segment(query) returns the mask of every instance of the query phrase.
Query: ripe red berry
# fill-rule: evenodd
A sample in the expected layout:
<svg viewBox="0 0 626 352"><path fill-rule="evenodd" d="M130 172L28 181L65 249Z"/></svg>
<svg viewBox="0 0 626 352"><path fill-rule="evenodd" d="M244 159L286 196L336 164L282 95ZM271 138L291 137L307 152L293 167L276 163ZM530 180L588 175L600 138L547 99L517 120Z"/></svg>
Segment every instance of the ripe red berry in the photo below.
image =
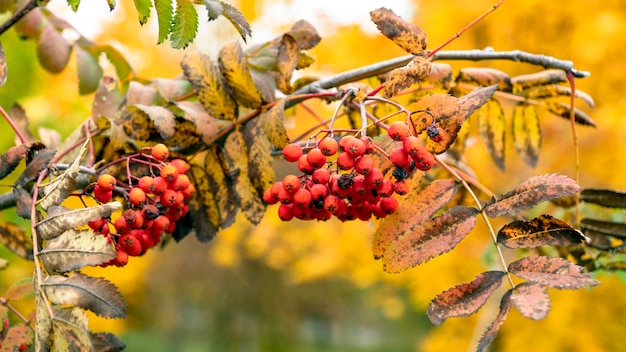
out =
<svg viewBox="0 0 626 352"><path fill-rule="evenodd" d="M365 181L367 185L373 186L377 188L382 184L384 180L384 176L381 170L377 168L373 168L371 172L366 175L365 176Z"/></svg>
<svg viewBox="0 0 626 352"><path fill-rule="evenodd" d="M375 149L375 145L373 139L369 136L365 136L361 137L361 139L364 143L366 145L366 149L365 154L372 154Z"/></svg>
<svg viewBox="0 0 626 352"><path fill-rule="evenodd" d="M107 174L103 174L99 176L97 180L97 184L101 190L106 192L111 191L115 188L116 184L116 178L111 175Z"/></svg>
<svg viewBox="0 0 626 352"><path fill-rule="evenodd" d="M152 193L156 195L161 195L168 187L167 181L162 177L158 176L153 179L153 187L152 185L153 190Z"/></svg>
<svg viewBox="0 0 626 352"><path fill-rule="evenodd" d="M108 203L112 198L113 192L111 191L106 191L99 187L101 186L96 185L94 188L93 193L94 196L99 202L104 203Z"/></svg>
<svg viewBox="0 0 626 352"><path fill-rule="evenodd" d="M301 155L299 159L297 161L298 169L302 172L306 174L310 174L314 171L314 167L310 164L309 164L307 155Z"/></svg>
<svg viewBox="0 0 626 352"><path fill-rule="evenodd" d="M177 168L170 164L165 164L167 165L164 165L160 172L160 176L168 183L174 183L177 179L179 175Z"/></svg>
<svg viewBox="0 0 626 352"><path fill-rule="evenodd" d="M417 136L408 136L403 142L403 147L406 152L410 155L413 156L413 155L417 155L420 151L425 149L424 146Z"/></svg>
<svg viewBox="0 0 626 352"><path fill-rule="evenodd" d="M93 230L96 232L101 233L101 232L103 228L107 223L106 219L104 218L100 218L100 219L93 221L88 222L88 226Z"/></svg>
<svg viewBox="0 0 626 352"><path fill-rule="evenodd" d="M274 195L272 192L272 188L266 188L263 193L262 198L265 203L269 205L275 204L278 202L278 198L276 197L274 197Z"/></svg>
<svg viewBox="0 0 626 352"><path fill-rule="evenodd" d="M378 194L382 197L387 197L391 196L394 192L393 187L393 183L390 179L385 179L381 185L377 188Z"/></svg>
<svg viewBox="0 0 626 352"><path fill-rule="evenodd" d="M299 158L303 155L303 151L301 146L295 143L291 143L284 147L282 152L284 157L286 161L293 162L298 161Z"/></svg>
<svg viewBox="0 0 626 352"><path fill-rule="evenodd" d="M318 147L325 156L331 156L336 154L338 150L339 146L337 141L334 138L328 137L323 139L323 140L319 142Z"/></svg>
<svg viewBox="0 0 626 352"><path fill-rule="evenodd" d="M170 207L174 205L176 203L177 199L177 192L173 190L169 189L167 189L161 194L160 198L159 198L162 205L166 207Z"/></svg>
<svg viewBox="0 0 626 352"><path fill-rule="evenodd" d="M344 201L335 196L331 195L329 195L324 199L323 208L329 212L334 215L338 211L340 207L339 202L343 202Z"/></svg>
<svg viewBox="0 0 626 352"><path fill-rule="evenodd" d="M298 176L293 175L289 174L290 175L287 175L283 178L282 183L283 187L287 192L294 193L300 188L300 180Z"/></svg>
<svg viewBox="0 0 626 352"><path fill-rule="evenodd" d="M393 191L399 195L405 195L409 193L410 188L408 183L405 178L404 180L394 182L393 185Z"/></svg>
<svg viewBox="0 0 626 352"><path fill-rule="evenodd" d="M338 144L339 148L341 151L345 151L346 150L346 146L349 141L355 138L357 138L351 135L346 135L339 140Z"/></svg>
<svg viewBox="0 0 626 352"><path fill-rule="evenodd" d="M315 184L311 187L310 191L311 197L312 195L312 200L316 201L323 200L328 194L328 187L325 185L319 184Z"/></svg>
<svg viewBox="0 0 626 352"><path fill-rule="evenodd" d="M307 154L307 161L309 165L315 169L316 169L320 168L324 166L326 162L326 157L319 148L312 148Z"/></svg>
<svg viewBox="0 0 626 352"><path fill-rule="evenodd" d="M362 156L355 160L354 170L363 175L366 175L371 172L371 171L374 166L374 160L371 158L366 156Z"/></svg>
<svg viewBox="0 0 626 352"><path fill-rule="evenodd" d="M348 153L344 152L341 152L337 158L337 166L342 170L348 170L352 169L355 165L355 159L351 157Z"/></svg>
<svg viewBox="0 0 626 352"><path fill-rule="evenodd" d="M345 152L349 154L352 158L356 159L356 158L365 154L366 148L366 146L362 139L353 138L346 143L345 148Z"/></svg>
<svg viewBox="0 0 626 352"><path fill-rule="evenodd" d="M151 154L156 160L161 161L166 161L169 156L169 151L168 147L163 144L159 143L152 147L151 152Z"/></svg>
<svg viewBox="0 0 626 352"><path fill-rule="evenodd" d="M179 175L173 185L172 189L179 191L182 191L188 188L191 183L189 178L187 175L183 174L179 174Z"/></svg>
<svg viewBox="0 0 626 352"><path fill-rule="evenodd" d="M113 265L118 266L116 267L121 267L125 266L128 262L128 255L127 253L123 251L118 249L116 252L116 256L111 263Z"/></svg>
<svg viewBox="0 0 626 352"><path fill-rule="evenodd" d="M328 169L324 168L319 168L321 169L316 169L313 173L311 178L313 183L316 184L321 184L325 185L329 182L330 178L330 172Z"/></svg>
<svg viewBox="0 0 626 352"><path fill-rule="evenodd" d="M170 162L171 166L172 165L177 169L179 174L181 175L184 174L188 171L190 167L188 163L185 160L181 159L175 159Z"/></svg>
<svg viewBox="0 0 626 352"><path fill-rule="evenodd" d="M154 190L154 180L152 177L148 176L144 176L139 179L137 186L141 189L146 193L152 193Z"/></svg>
<svg viewBox="0 0 626 352"><path fill-rule="evenodd" d="M130 225L123 216L119 216L114 222L114 226L117 234L121 234L128 233L131 229Z"/></svg>
<svg viewBox="0 0 626 352"><path fill-rule="evenodd" d="M419 170L423 171L427 171L431 169L434 165L435 161L434 157L431 153L424 149L419 153L412 157L416 164L416 166Z"/></svg>
<svg viewBox="0 0 626 352"><path fill-rule="evenodd" d="M385 197L387 198L382 198L380 201L380 209L386 213L386 214L390 214L395 213L397 209L399 204L397 199L394 197Z"/></svg>
<svg viewBox="0 0 626 352"><path fill-rule="evenodd" d="M358 176L353 178L353 182L351 188L352 193L355 195L362 196L366 195L367 189L368 191L368 186L365 181L365 178L362 176Z"/></svg>
<svg viewBox="0 0 626 352"><path fill-rule="evenodd" d="M154 232L155 233L159 232L159 235L165 231L169 226L170 220L167 216L163 215L159 215L152 223L150 230Z"/></svg>
<svg viewBox="0 0 626 352"><path fill-rule="evenodd" d="M410 165L411 159L409 155L405 150L403 147L397 147L390 152L389 156L389 160L396 166L402 168L408 169Z"/></svg>
<svg viewBox="0 0 626 352"><path fill-rule="evenodd" d="M189 199L195 194L196 190L195 186L193 184L189 184L189 186L183 190L182 189L182 193L184 197L184 199Z"/></svg>
<svg viewBox="0 0 626 352"><path fill-rule="evenodd" d="M120 236L118 240L118 249L125 252L130 256L138 256L142 251L141 243L134 234L127 233Z"/></svg>
<svg viewBox="0 0 626 352"><path fill-rule="evenodd" d="M393 140L398 141L402 141L407 138L410 134L409 128L407 124L403 122L399 121L395 121L390 125L388 130L387 132L388 134Z"/></svg>
<svg viewBox="0 0 626 352"><path fill-rule="evenodd" d="M278 215L281 220L285 221L289 221L293 219L294 215L292 211L293 206L289 204L281 204L279 207L278 211Z"/></svg>
<svg viewBox="0 0 626 352"><path fill-rule="evenodd" d="M129 195L129 202L134 206L141 206L145 203L146 199L146 195L144 191L140 188L139 187L135 187L130 190Z"/></svg>
<svg viewBox="0 0 626 352"><path fill-rule="evenodd" d="M311 192L308 190L301 188L296 191L293 195L293 205L299 207L307 207L310 205L312 197L311 196Z"/></svg>

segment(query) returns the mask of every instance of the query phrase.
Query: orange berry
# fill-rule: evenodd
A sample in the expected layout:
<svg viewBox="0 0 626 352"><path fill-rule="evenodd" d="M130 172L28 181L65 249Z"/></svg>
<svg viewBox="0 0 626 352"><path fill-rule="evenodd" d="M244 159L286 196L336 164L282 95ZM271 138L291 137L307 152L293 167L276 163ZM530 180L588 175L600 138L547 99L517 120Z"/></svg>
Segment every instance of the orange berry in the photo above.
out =
<svg viewBox="0 0 626 352"><path fill-rule="evenodd" d="M167 182L170 183L174 183L177 179L179 175L177 168L170 164L165 164L167 165L164 165L160 172L160 176Z"/></svg>
<svg viewBox="0 0 626 352"><path fill-rule="evenodd" d="M104 203L108 203L112 198L113 193L112 190L107 191L102 189L99 185L94 186L93 194L94 196L99 202Z"/></svg>
<svg viewBox="0 0 626 352"><path fill-rule="evenodd" d="M164 161L168 159L169 155L169 151L168 147L163 144L159 143L152 147L151 151L151 155L157 160L160 161Z"/></svg>
<svg viewBox="0 0 626 352"><path fill-rule="evenodd" d="M141 243L138 239L134 234L127 233L119 237L118 242L118 249L125 252L130 256L137 256L142 253L142 248Z"/></svg>
<svg viewBox="0 0 626 352"><path fill-rule="evenodd" d="M152 177L148 176L144 176L139 179L137 186L142 189L145 193L153 193L154 191L154 180Z"/></svg>
<svg viewBox="0 0 626 352"><path fill-rule="evenodd" d="M398 141L402 141L407 138L410 134L409 128L407 124L403 122L399 121L395 121L390 125L388 130L387 132L390 138L391 137L393 140Z"/></svg>
<svg viewBox="0 0 626 352"><path fill-rule="evenodd" d="M286 160L290 162L294 162L298 160L303 154L303 151L301 146L295 143L291 143L284 147L282 152L285 159Z"/></svg>
<svg viewBox="0 0 626 352"><path fill-rule="evenodd" d="M312 166L315 170L316 169L320 168L325 165L326 161L326 157L323 153L319 148L312 148L307 154L307 160L308 164Z"/></svg>
<svg viewBox="0 0 626 352"><path fill-rule="evenodd" d="M185 160L181 159L175 159L170 162L177 170L178 170L179 174L183 174L187 172L188 171L190 167L188 163Z"/></svg>
<svg viewBox="0 0 626 352"><path fill-rule="evenodd" d="M145 192L140 188L136 187L130 190L129 195L129 200L132 205L136 206L140 206L144 204L146 200L146 196Z"/></svg>
<svg viewBox="0 0 626 352"><path fill-rule="evenodd" d="M97 182L98 186L104 191L111 191L115 188L116 184L116 178L111 175L107 174L103 174L98 177Z"/></svg>
<svg viewBox="0 0 626 352"><path fill-rule="evenodd" d="M160 197L160 201L162 205L168 207L172 206L176 203L177 199L176 191L169 189L167 189L162 193Z"/></svg>
<svg viewBox="0 0 626 352"><path fill-rule="evenodd" d="M335 139L328 137L329 138L325 138L321 141L320 142L318 146L322 153L326 156L331 156L337 153L338 149L338 143Z"/></svg>

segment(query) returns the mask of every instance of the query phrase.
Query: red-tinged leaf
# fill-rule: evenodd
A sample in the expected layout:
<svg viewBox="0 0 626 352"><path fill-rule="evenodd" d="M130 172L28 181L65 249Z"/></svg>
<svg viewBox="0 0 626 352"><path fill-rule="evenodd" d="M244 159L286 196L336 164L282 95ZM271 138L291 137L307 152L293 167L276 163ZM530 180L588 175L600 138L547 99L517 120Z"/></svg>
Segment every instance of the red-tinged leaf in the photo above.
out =
<svg viewBox="0 0 626 352"><path fill-rule="evenodd" d="M550 309L550 300L546 288L540 284L524 282L516 286L511 298L513 304L520 312L524 317L536 320L540 320L546 317Z"/></svg>
<svg viewBox="0 0 626 352"><path fill-rule="evenodd" d="M437 295L430 303L427 309L426 313L430 321L435 325L441 325L448 317L460 317L472 315L480 309L495 290L500 286L505 273L501 271L488 271L480 274L470 282L460 284Z"/></svg>
<svg viewBox="0 0 626 352"><path fill-rule="evenodd" d="M517 152L527 164L533 167L536 165L540 153L542 137L539 122L539 116L535 105L525 104L519 104L514 107L512 120L514 144Z"/></svg>
<svg viewBox="0 0 626 352"><path fill-rule="evenodd" d="M101 80L95 94L92 106L92 118L94 122L97 122L100 117L105 117L109 119L113 119L117 110L124 100L124 96L117 87L117 83L112 77L104 76Z"/></svg>
<svg viewBox="0 0 626 352"><path fill-rule="evenodd" d="M126 346L118 337L110 333L97 332L99 333L91 333L91 338L95 351L100 352L118 352L124 350Z"/></svg>
<svg viewBox="0 0 626 352"><path fill-rule="evenodd" d="M33 343L34 335L32 327L27 325L23 323L20 323L10 327L3 338L2 352L9 351L19 351L22 345L29 346Z"/></svg>
<svg viewBox="0 0 626 352"><path fill-rule="evenodd" d="M442 179L433 181L417 192L410 193L400 204L396 212L384 218L377 229L374 235L372 245L372 250L374 258L378 259L383 256L388 245L402 235L410 231L413 226L427 220L452 199L458 188L458 183L452 179Z"/></svg>
<svg viewBox="0 0 626 352"><path fill-rule="evenodd" d="M505 151L506 147L505 140L505 134L506 128L505 123L504 112L498 100L491 98L477 110L478 117L479 133L492 158L501 171L505 169Z"/></svg>
<svg viewBox="0 0 626 352"><path fill-rule="evenodd" d="M416 55L424 55L427 44L427 35L421 28L403 19L390 10L385 8L380 8L370 12L371 18L383 35L392 40L397 45L407 52Z"/></svg>
<svg viewBox="0 0 626 352"><path fill-rule="evenodd" d="M15 301L30 297L32 297L33 291L33 282L32 277L27 277L29 278L24 278L17 281L12 284L6 292L5 297L8 301Z"/></svg>
<svg viewBox="0 0 626 352"><path fill-rule="evenodd" d="M383 270L392 273L397 273L425 262L451 250L470 233L474 226L478 212L475 208L463 206L456 206L446 211L441 215L427 221L413 225L408 231L389 244L383 255Z"/></svg>
<svg viewBox="0 0 626 352"><path fill-rule="evenodd" d="M276 87L276 81L270 73L251 69L251 75L255 85L264 102L274 102L276 99L275 95Z"/></svg>
<svg viewBox="0 0 626 352"><path fill-rule="evenodd" d="M3 179L11 173L15 169L22 159L23 159L27 156L29 149L26 144L21 144L10 148L0 156L0 180Z"/></svg>
<svg viewBox="0 0 626 352"><path fill-rule="evenodd" d="M436 86L446 90L450 88L452 80L452 66L448 64L438 63L432 63L430 72L428 76L424 80L425 82L430 83Z"/></svg>
<svg viewBox="0 0 626 352"><path fill-rule="evenodd" d="M52 150L45 149L37 152L31 161L15 183L16 186L23 186L37 179L40 172L48 166L48 164L52 159L56 151Z"/></svg>
<svg viewBox="0 0 626 352"><path fill-rule="evenodd" d="M32 205L32 197L29 192L22 188L15 187L12 192L16 203L16 214L21 217L25 219L30 219L31 215Z"/></svg>
<svg viewBox="0 0 626 352"><path fill-rule="evenodd" d="M155 104L158 98L158 92L156 88L152 85L144 85L140 83L132 80L129 84L128 90L126 94L126 106L138 105L136 104L149 106Z"/></svg>
<svg viewBox="0 0 626 352"><path fill-rule="evenodd" d="M290 34L284 34L278 48L277 61L278 78L276 79L277 87L282 93L288 94L292 92L291 79L292 74L298 64L299 56L299 49L296 41Z"/></svg>
<svg viewBox="0 0 626 352"><path fill-rule="evenodd" d="M512 89L511 79L509 75L502 71L491 68L464 68L460 70L456 80L458 82L465 82L474 83L480 86L490 86L496 84L499 91L510 92Z"/></svg>
<svg viewBox="0 0 626 352"><path fill-rule="evenodd" d="M545 104L548 110L552 113L560 117L570 120L570 113L571 107L569 103L565 103L557 101L546 101ZM581 125L596 127L595 123L588 115L578 108L574 107L575 122Z"/></svg>
<svg viewBox="0 0 626 352"><path fill-rule="evenodd" d="M535 73L522 75L511 78L512 90L513 93L518 93L530 88L538 86L545 85L555 84L567 82L567 79L565 71L556 69L552 69Z"/></svg>
<svg viewBox="0 0 626 352"><path fill-rule="evenodd" d="M493 200L483 208L489 217L495 217L507 214L516 213L533 207L541 202L575 194L581 189L577 183L573 180L565 176L556 174L546 174L533 177L520 184L507 193L498 200Z"/></svg>
<svg viewBox="0 0 626 352"><path fill-rule="evenodd" d="M26 142L33 143L37 141L37 140L32 134L29 129L29 119L23 107L19 103L14 103L9 110L9 115L13 120L18 129L20 130L26 139ZM19 139L16 135L16 145L19 147L20 142L18 142ZM0 165L4 162L0 159ZM3 168L0 166L0 170Z"/></svg>
<svg viewBox="0 0 626 352"><path fill-rule="evenodd" d="M159 78L161 79L156 79L152 82L157 88L158 93L167 101L174 101L178 98L191 92L193 88L191 86L189 80L179 79L167 79Z"/></svg>
<svg viewBox="0 0 626 352"><path fill-rule="evenodd" d="M626 192L622 192L608 189L583 189L580 194L580 200L589 203L597 204L605 207L616 208L626 208Z"/></svg>
<svg viewBox="0 0 626 352"><path fill-rule="evenodd" d="M198 102L181 101L174 104L184 112L183 117L194 124L196 128L196 132L201 136L203 142L208 145L212 144L217 137L219 130L216 119L209 115Z"/></svg>
<svg viewBox="0 0 626 352"><path fill-rule="evenodd" d="M490 343L495 339L500 328L504 322L510 310L512 305L511 297L513 290L508 290L503 296L501 300L500 305L499 314L486 330L481 338L477 347L477 352L481 352L485 350Z"/></svg>
<svg viewBox="0 0 626 352"><path fill-rule="evenodd" d="M560 258L541 256L529 256L516 261L509 264L508 271L523 279L543 285L559 289L577 289L586 286L595 286L601 283L592 278L592 274L584 272L584 268L576 265L567 260Z"/></svg>
<svg viewBox="0 0 626 352"><path fill-rule="evenodd" d="M37 43L37 52L38 58L43 68L52 73L59 73L66 67L69 61L72 47L54 27L52 24L48 23L43 27Z"/></svg>
<svg viewBox="0 0 626 352"><path fill-rule="evenodd" d="M497 238L497 242L502 244L508 248L533 248L545 245L562 246L577 244L588 240L581 232L562 220L554 218L549 215L545 214L528 221L518 220L504 226L498 233Z"/></svg>
<svg viewBox="0 0 626 352"><path fill-rule="evenodd" d="M416 56L405 66L392 70L387 77L385 81L385 94L387 97L391 97L428 77L432 66L431 61L422 56Z"/></svg>
<svg viewBox="0 0 626 352"><path fill-rule="evenodd" d="M619 238L626 239L626 224L622 223L605 221L583 218L580 223L581 227L585 234L589 234L589 232L596 233L603 235L608 235Z"/></svg>

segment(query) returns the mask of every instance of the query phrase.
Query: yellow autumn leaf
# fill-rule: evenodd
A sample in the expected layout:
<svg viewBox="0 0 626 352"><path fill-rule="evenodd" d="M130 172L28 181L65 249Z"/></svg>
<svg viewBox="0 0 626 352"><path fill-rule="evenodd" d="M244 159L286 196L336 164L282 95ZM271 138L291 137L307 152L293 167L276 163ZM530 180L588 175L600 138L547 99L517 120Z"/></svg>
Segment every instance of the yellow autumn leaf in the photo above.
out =
<svg viewBox="0 0 626 352"><path fill-rule="evenodd" d="M477 112L479 131L482 140L497 166L502 170L504 170L505 164L505 151L506 147L505 142L505 134L506 128L505 123L504 112L498 100L491 98L484 105L479 108Z"/></svg>
<svg viewBox="0 0 626 352"><path fill-rule="evenodd" d="M222 47L219 53L219 57L218 62L226 83L230 89L235 99L243 106L251 108L257 108L262 104L262 100L253 80L245 57L239 42L232 42Z"/></svg>

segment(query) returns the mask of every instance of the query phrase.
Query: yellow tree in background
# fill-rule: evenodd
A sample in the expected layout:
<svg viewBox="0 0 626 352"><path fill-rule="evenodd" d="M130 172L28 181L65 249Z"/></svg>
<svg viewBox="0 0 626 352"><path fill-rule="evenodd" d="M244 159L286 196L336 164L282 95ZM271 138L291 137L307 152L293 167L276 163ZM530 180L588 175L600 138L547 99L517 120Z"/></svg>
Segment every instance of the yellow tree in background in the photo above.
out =
<svg viewBox="0 0 626 352"><path fill-rule="evenodd" d="M0 175L9 186L1 197L3 254L13 265L3 271L2 346L22 350L119 350L184 351L207 350L317 351L450 350L622 350L618 334L624 322L623 276L624 200L619 151L624 147L620 102L622 9L619 4L576 1L567 7L549 2L413 2L346 4L270 1L100 1L97 6L74 0L65 2L5 1L0 7L7 15L2 34L3 57L0 102L11 136L3 140ZM88 35L81 29L89 15L100 18L102 29ZM348 13L362 13L356 23L347 21ZM290 14L305 7L301 22ZM14 26L6 25L25 14Z"/></svg>

